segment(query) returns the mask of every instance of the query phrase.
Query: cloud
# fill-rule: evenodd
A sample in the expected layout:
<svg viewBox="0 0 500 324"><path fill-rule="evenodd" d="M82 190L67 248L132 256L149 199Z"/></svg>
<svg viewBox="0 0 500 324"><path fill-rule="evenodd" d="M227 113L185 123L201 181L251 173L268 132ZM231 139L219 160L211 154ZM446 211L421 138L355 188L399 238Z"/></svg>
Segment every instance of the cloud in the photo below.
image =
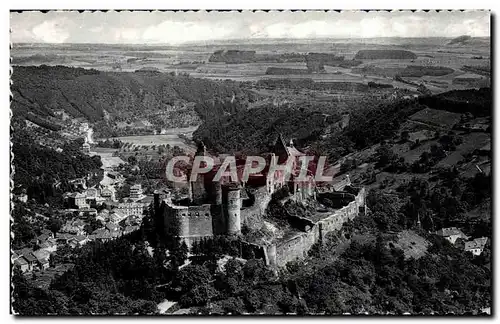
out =
<svg viewBox="0 0 500 324"><path fill-rule="evenodd" d="M455 12L352 12L347 11L340 13L310 12L240 13L213 13L196 12L186 13L152 12L116 12L80 14L76 12L64 12L60 11L44 14L35 12L11 13L12 42L83 43L122 43L181 44L187 42L202 42L206 40L260 38L358 38L383 37L454 37L465 34L473 36L488 36L490 32L489 11Z"/></svg>
<svg viewBox="0 0 500 324"><path fill-rule="evenodd" d="M164 21L161 23L147 28L142 34L142 39L149 42L158 43L165 43L176 44L193 41L197 41L222 39L236 36L235 31L239 28L234 22L221 22L211 23L200 21L187 22L169 21Z"/></svg>
<svg viewBox="0 0 500 324"><path fill-rule="evenodd" d="M99 33L103 31L104 27L102 26L95 26L97 27L93 27L89 29L91 32L95 33Z"/></svg>
<svg viewBox="0 0 500 324"><path fill-rule="evenodd" d="M64 43L70 36L70 34L66 28L64 27L67 23L66 19L56 19L54 20L49 20L45 21L38 25L32 28L32 33L37 40L48 43Z"/></svg>

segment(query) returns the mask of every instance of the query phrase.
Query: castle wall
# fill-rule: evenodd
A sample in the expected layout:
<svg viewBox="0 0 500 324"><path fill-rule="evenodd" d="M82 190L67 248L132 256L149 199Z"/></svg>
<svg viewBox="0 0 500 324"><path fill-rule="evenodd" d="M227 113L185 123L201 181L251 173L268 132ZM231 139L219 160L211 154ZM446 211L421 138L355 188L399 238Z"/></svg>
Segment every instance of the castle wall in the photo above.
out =
<svg viewBox="0 0 500 324"><path fill-rule="evenodd" d="M179 222L179 235L186 243L189 247L195 241L203 237L209 237L213 236L212 223L211 206L208 204L205 205L197 206L176 206L166 205L166 210L164 215L165 219L164 218L165 230L171 225L172 221L175 217Z"/></svg>
<svg viewBox="0 0 500 324"><path fill-rule="evenodd" d="M254 194L255 199L253 205L241 210L241 223L247 226L252 229L257 229L261 227L262 223L262 215L264 215L268 205L271 199L271 196L267 194L265 187L261 187L256 190Z"/></svg>
<svg viewBox="0 0 500 324"><path fill-rule="evenodd" d="M307 181L302 181L292 182L292 191L293 197L291 198L295 201L303 201L311 197L316 197L314 188L315 186L313 183L314 181L311 176L309 176Z"/></svg>
<svg viewBox="0 0 500 324"><path fill-rule="evenodd" d="M280 242L273 247L266 247L266 263L269 265L276 265L280 267L284 266L289 262L306 257L308 252L314 244L320 242L325 235L330 232L341 229L344 223L355 218L358 214L360 210L364 209L365 205L365 189L361 188L353 201L333 213L329 216L323 219L304 232L300 233L284 241ZM275 248L275 256L270 252Z"/></svg>
<svg viewBox="0 0 500 324"><path fill-rule="evenodd" d="M276 259L275 264L278 266L285 266L289 262L299 259L299 260L305 258L308 252L314 244L318 242L320 237L320 226L316 225L307 232L301 233L286 241L276 245Z"/></svg>
<svg viewBox="0 0 500 324"><path fill-rule="evenodd" d="M211 208L210 204L206 204L199 206L189 206L188 211L188 216L183 218L182 222L188 223L189 229L188 235L184 235L187 237L209 237L213 236Z"/></svg>

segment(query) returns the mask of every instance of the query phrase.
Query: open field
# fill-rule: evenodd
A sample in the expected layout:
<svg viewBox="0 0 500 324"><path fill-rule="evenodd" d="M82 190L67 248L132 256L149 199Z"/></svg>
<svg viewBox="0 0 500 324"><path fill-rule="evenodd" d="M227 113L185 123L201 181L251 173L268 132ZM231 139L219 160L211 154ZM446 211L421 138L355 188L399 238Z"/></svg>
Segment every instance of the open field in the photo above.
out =
<svg viewBox="0 0 500 324"><path fill-rule="evenodd" d="M188 144L182 139L181 139L176 135L170 134L172 135L165 135L146 135L132 136L114 137L109 139L114 140L119 140L125 143L130 143L134 145L142 146L146 146L163 145L177 146L183 149L191 150L192 147Z"/></svg>
<svg viewBox="0 0 500 324"><path fill-rule="evenodd" d="M164 130L164 134L150 135L146 135L128 136L105 138L98 139L95 141L104 141L108 139L113 140L118 140L124 143L129 143L133 145L140 146L169 145L172 147L177 146L187 151L187 152L191 152L195 150L194 145L188 140L192 138L193 133L197 127L186 127L184 128L173 128ZM102 150L110 150L108 149L96 148ZM185 139L178 136L183 135Z"/></svg>

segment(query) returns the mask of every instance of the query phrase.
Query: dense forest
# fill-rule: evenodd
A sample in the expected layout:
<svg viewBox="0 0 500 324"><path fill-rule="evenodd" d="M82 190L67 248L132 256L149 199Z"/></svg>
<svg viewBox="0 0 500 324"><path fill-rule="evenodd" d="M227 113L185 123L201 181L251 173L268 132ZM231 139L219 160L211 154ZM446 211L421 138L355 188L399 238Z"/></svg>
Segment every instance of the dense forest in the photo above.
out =
<svg viewBox="0 0 500 324"><path fill-rule="evenodd" d="M26 117L30 112L41 117L54 116L54 110L64 110L72 117L84 117L93 122L102 120L106 113L112 114L116 113L139 112L151 108L162 110L162 107L173 106L177 100L195 103L197 111L202 118L213 113L214 106L219 102L243 103L251 99L252 94L245 90L241 89L238 83L233 81L213 81L181 75L166 73L141 72L129 73L107 72L59 66L50 67L42 65L37 67L33 66L28 67L14 66L12 78L13 84L11 89L13 94L12 109L15 117L20 116Z"/></svg>
<svg viewBox="0 0 500 324"><path fill-rule="evenodd" d="M416 59L417 55L411 51L403 50L387 49L389 50L362 50L358 51L354 58L354 59L358 60L369 59Z"/></svg>
<svg viewBox="0 0 500 324"><path fill-rule="evenodd" d="M420 103L434 109L440 109L458 113L465 113L469 112L475 116L492 116L492 95L491 88L482 88L478 90L471 89L467 90L454 90L436 95L419 98Z"/></svg>
<svg viewBox="0 0 500 324"><path fill-rule="evenodd" d="M261 108L249 110L228 116L213 118L202 124L194 134L194 138L203 140L207 146L221 153L225 153L241 151L248 154L255 153L268 152L269 146L274 143L278 134L282 133L285 138L294 138L299 145L318 139L328 125L337 121L340 117L329 104L307 103L294 103L287 107L268 106Z"/></svg>
<svg viewBox="0 0 500 324"><path fill-rule="evenodd" d="M301 104L293 104L288 107L280 107L268 106L217 119L213 119L200 126L194 134L195 138L204 140L206 145L220 152L230 152L241 151L257 153L268 150L268 145L274 141L278 133L282 133L285 138L293 138L298 146L311 145L319 153L330 155L334 159L353 151L379 142L383 139L394 136L400 126L410 115L425 107L414 102L399 101L391 103L381 103L371 102L371 107L365 106L369 102L354 102L349 112L351 117L349 125L343 132L334 132L323 138L326 128L339 120L338 113L332 105L326 103L320 104L312 102L309 107Z"/></svg>

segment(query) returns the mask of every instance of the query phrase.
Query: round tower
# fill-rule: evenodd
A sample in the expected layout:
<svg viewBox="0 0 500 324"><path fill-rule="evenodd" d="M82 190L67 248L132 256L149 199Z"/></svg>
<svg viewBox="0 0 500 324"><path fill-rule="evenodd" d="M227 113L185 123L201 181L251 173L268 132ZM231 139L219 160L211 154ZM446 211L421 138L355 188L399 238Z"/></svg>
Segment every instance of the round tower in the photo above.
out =
<svg viewBox="0 0 500 324"><path fill-rule="evenodd" d="M241 234L241 217L240 213L241 205L240 188L239 184L235 183L230 183L222 186L222 195L223 213L226 220L227 228L227 234Z"/></svg>

